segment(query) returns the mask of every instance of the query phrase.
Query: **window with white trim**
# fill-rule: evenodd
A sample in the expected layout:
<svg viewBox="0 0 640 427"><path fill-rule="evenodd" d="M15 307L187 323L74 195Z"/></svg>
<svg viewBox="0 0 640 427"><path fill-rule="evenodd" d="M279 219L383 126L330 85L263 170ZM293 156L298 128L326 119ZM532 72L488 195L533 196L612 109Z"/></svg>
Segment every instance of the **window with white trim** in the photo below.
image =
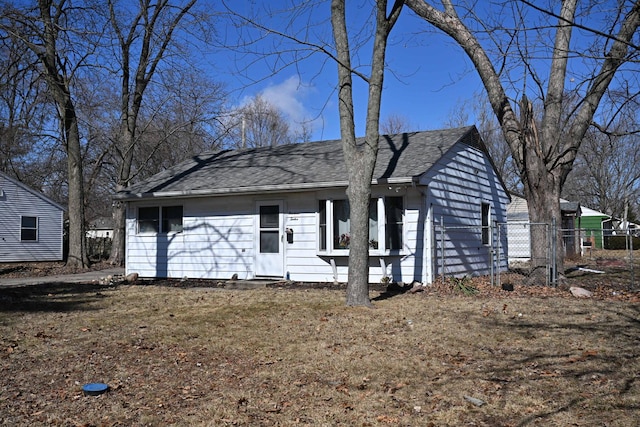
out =
<svg viewBox="0 0 640 427"><path fill-rule="evenodd" d="M486 203L481 203L481 237L483 245L491 245L490 224L490 219L491 213L490 204Z"/></svg>
<svg viewBox="0 0 640 427"><path fill-rule="evenodd" d="M327 235L328 230L327 225L327 200L319 200L318 212L319 222L319 251L327 251Z"/></svg>
<svg viewBox="0 0 640 427"><path fill-rule="evenodd" d="M138 207L137 225L138 233L175 233L183 231L183 206L167 206L161 207L155 206L153 207Z"/></svg>
<svg viewBox="0 0 640 427"><path fill-rule="evenodd" d="M402 197L371 198L369 216L369 251L379 252L400 251L403 247L404 201ZM319 252L348 254L351 239L350 228L350 207L347 199L339 199L335 200L319 200L318 219L318 246Z"/></svg>
<svg viewBox="0 0 640 427"><path fill-rule="evenodd" d="M20 235L21 237L21 241L38 241L38 218L34 216L21 216L21 231Z"/></svg>
<svg viewBox="0 0 640 427"><path fill-rule="evenodd" d="M404 215L403 201L403 197L385 197L385 235L386 249L391 250L398 250L402 249L402 243Z"/></svg>

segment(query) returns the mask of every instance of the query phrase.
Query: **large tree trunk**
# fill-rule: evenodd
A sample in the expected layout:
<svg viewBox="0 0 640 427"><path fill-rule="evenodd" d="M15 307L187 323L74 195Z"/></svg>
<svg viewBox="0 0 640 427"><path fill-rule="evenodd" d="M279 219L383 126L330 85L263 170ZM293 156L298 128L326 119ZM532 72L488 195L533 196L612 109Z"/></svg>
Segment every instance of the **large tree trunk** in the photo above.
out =
<svg viewBox="0 0 640 427"><path fill-rule="evenodd" d="M345 2L340 0L332 0L332 22L334 37L338 59L338 94L342 145L346 164L349 176L349 185L347 191L350 204L350 244L347 295L347 305L354 306L371 306L368 283L368 233L368 210L371 188L372 168L366 166L369 162L364 160L377 152L358 150L356 143L353 101L350 52L345 13ZM367 211L367 218L362 218ZM367 220L367 225L362 224Z"/></svg>
<svg viewBox="0 0 640 427"><path fill-rule="evenodd" d="M349 176L349 186L347 191L350 207L350 237L348 283L346 298L346 305L351 306L370 306L369 289L369 211L371 195L371 177L376 154L372 152L370 148L355 150L349 147L350 155L344 157L352 160Z"/></svg>
<svg viewBox="0 0 640 427"><path fill-rule="evenodd" d="M559 181L551 173L547 173L543 162L528 162L529 171L537 170L536 174L541 178L535 185L524 184L524 195L528 203L529 219L531 223L530 230L531 252L531 268L528 283L543 285L556 278L558 272L564 272L564 252L561 227L560 190ZM551 249L555 247L555 253Z"/></svg>
<svg viewBox="0 0 640 427"><path fill-rule="evenodd" d="M116 187L116 191L123 191L128 188L133 160L134 144L134 133L130 129L129 122L137 120L129 114L127 109L122 114L123 129L120 133L123 146L122 154L123 158L121 163ZM121 266L125 264L126 222L126 204L122 202L115 202L113 206L112 214L114 222L114 230L111 254L109 260L109 264Z"/></svg>
<svg viewBox="0 0 640 427"><path fill-rule="evenodd" d="M372 54L371 75L367 82L369 87L365 136L365 142L360 147L356 145L352 83L351 55L346 24L345 0L331 0L331 18L338 63L338 94L342 143L349 181L347 192L350 205L350 244L347 295L347 306L372 306L369 296L369 208L371 196L371 184L378 151L380 109L384 72L387 38L401 11L403 2L397 0L387 18L387 2L382 0L376 1L376 24Z"/></svg>
<svg viewBox="0 0 640 427"><path fill-rule="evenodd" d="M44 24L42 52L39 47L33 49L38 53L44 69L45 80L58 109L58 118L67 156L68 170L68 205L69 227L69 250L67 264L72 267L81 269L89 266L86 245L84 209L84 181L78 120L70 91L70 83L68 73L64 66L64 61L60 61L56 47L58 30L57 23L53 22L51 12L51 1L39 0L40 16Z"/></svg>
<svg viewBox="0 0 640 427"><path fill-rule="evenodd" d="M418 15L453 38L465 52L473 63L483 83L493 110L500 124L522 179L531 222L551 224L555 218L557 224L561 224L561 215L559 199L563 184L572 167L577 152L602 98L619 67L627 61L627 52L632 48L630 43L640 24L640 1L636 0L627 10L617 35L604 45L610 48L604 55L598 67L586 72L593 74L579 108L572 112L571 120L563 119L563 101L565 89L567 66L571 54L570 45L577 0L563 0L557 24L549 70L539 74L546 76L539 81L547 81L547 92L539 95L544 101L544 112L538 133L531 104L525 97L520 104L522 117L518 119L504 88L501 78L482 45L467 26L462 22L450 0L443 0L444 11L440 11L425 0L406 0L406 4ZM547 238L536 231L532 235L532 254L533 277L538 276L542 261L548 259ZM564 251L560 225L556 236L558 248L555 259L557 270L553 274L562 274L564 270ZM523 64L531 65L529 57L522 57ZM507 43L512 44L518 38L511 36ZM528 52L528 46L523 46L520 52Z"/></svg>
<svg viewBox="0 0 640 427"><path fill-rule="evenodd" d="M524 96L520 103L521 146L524 154L521 161L520 173L524 188L524 196L528 203L529 219L532 224L530 228L531 271L528 282L532 284L546 284L548 280L554 280L558 271L563 272L564 259L562 247L561 230L561 212L559 200L561 189L561 181L558 175L559 169L548 170L547 164L544 160L543 147L550 145L548 140L546 144L542 141L538 132L531 102ZM556 253L551 251L553 242L555 242ZM547 277L547 266L549 270L550 275Z"/></svg>
<svg viewBox="0 0 640 427"><path fill-rule="evenodd" d="M125 203L118 201L113 203L112 217L113 221L113 232L111 252L108 262L113 265L118 266L123 266L125 261L125 253L126 235L125 231L126 217L126 207ZM116 191L122 191L125 189L120 186L116 186Z"/></svg>
<svg viewBox="0 0 640 427"><path fill-rule="evenodd" d="M86 247L86 243L84 209L84 184L83 169L80 146L80 140L76 115L69 99L65 114L66 114L65 121L67 128L66 133L68 175L68 203L69 225L69 249L67 261L67 265L75 268L82 269L89 266L89 262Z"/></svg>

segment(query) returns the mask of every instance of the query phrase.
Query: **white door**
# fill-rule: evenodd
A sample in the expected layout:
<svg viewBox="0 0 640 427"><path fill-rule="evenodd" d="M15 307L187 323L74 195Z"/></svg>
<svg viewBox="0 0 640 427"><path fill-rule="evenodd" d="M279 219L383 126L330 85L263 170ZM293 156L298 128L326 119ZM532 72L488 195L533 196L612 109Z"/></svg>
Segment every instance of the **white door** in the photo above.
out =
<svg viewBox="0 0 640 427"><path fill-rule="evenodd" d="M284 277L284 254L282 236L283 236L282 201L261 201L257 203L256 242L257 247L256 256L256 276Z"/></svg>

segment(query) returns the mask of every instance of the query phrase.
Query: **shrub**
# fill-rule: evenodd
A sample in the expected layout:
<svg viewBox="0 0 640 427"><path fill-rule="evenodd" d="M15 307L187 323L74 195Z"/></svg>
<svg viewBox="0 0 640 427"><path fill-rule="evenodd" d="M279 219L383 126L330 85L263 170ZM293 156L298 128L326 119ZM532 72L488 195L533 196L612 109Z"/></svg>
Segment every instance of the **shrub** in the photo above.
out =
<svg viewBox="0 0 640 427"><path fill-rule="evenodd" d="M624 235L619 235L615 236L605 236L604 241L604 248L612 250L624 250L628 249L627 242L628 236ZM633 250L640 249L640 237L632 236L633 242Z"/></svg>

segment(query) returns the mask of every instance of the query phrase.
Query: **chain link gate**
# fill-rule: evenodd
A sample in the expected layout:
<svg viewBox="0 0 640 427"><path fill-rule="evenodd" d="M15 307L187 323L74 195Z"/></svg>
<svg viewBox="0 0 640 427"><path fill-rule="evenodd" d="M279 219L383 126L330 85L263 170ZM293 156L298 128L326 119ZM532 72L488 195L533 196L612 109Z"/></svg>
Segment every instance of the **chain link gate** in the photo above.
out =
<svg viewBox="0 0 640 427"><path fill-rule="evenodd" d="M545 268L545 285L557 285L557 271L555 263L555 252L557 248L557 240L554 224L523 222L512 222L508 223L496 223L497 245L496 251L506 258L506 263L510 270L530 272L533 266L540 268ZM496 269L495 283L501 287L501 275L502 269ZM533 257L532 245L537 245L539 252L538 256ZM504 241L508 242L505 248Z"/></svg>
<svg viewBox="0 0 640 427"><path fill-rule="evenodd" d="M459 276L471 274L489 276L492 285L502 286L501 273L510 269L529 271L533 268L544 268L546 285L557 285L557 273L555 263L555 253L557 246L557 241L554 224L521 222L515 223L492 223L489 227L446 225L442 218L439 224L434 224L434 234L436 242L436 253L437 275L444 281L446 276ZM533 257L532 245L536 245L539 255ZM487 230L489 238L485 244Z"/></svg>

